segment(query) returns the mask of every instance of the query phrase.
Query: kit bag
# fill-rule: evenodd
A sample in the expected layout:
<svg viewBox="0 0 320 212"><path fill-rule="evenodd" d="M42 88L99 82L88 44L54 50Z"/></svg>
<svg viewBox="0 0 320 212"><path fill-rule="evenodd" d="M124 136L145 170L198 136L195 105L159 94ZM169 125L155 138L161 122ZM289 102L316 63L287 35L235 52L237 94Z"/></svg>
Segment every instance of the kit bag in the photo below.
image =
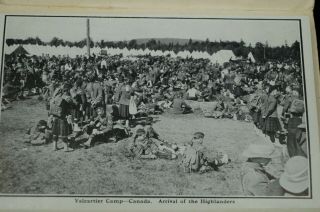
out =
<svg viewBox="0 0 320 212"><path fill-rule="evenodd" d="M200 156L198 151L196 151L196 149L191 147L187 147L183 155L183 158L182 163L185 171L190 172L194 172L198 171L201 165L200 160Z"/></svg>
<svg viewBox="0 0 320 212"><path fill-rule="evenodd" d="M51 115L58 116L59 118L62 114L62 109L61 104L63 99L61 98L63 97L57 96L55 97L53 97L50 101L50 110L49 110Z"/></svg>

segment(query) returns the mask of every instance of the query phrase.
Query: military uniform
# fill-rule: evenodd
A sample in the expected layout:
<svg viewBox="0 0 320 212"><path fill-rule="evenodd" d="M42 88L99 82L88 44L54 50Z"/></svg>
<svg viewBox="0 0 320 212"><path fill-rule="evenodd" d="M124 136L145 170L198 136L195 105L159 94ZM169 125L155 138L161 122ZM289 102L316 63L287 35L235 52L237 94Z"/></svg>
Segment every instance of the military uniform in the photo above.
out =
<svg viewBox="0 0 320 212"><path fill-rule="evenodd" d="M285 116L285 112L286 113L290 112L288 111L294 98L293 98L292 94L289 94L285 95L285 96L283 100L283 105L282 116Z"/></svg>
<svg viewBox="0 0 320 212"><path fill-rule="evenodd" d="M272 95L269 95L266 102L265 103L265 109L262 114L263 117L265 117L265 122L264 129L263 127L265 133L274 133L281 130L281 126L278 118L277 109L277 102L276 98Z"/></svg>
<svg viewBox="0 0 320 212"><path fill-rule="evenodd" d="M298 147L299 146L296 141L296 134L298 130L298 126L303 122L302 117L304 110L304 103L302 100L294 99L291 104L291 106L289 110L291 114L291 116L288 120L288 124L287 129L288 133L287 138L287 146L288 152L290 157L297 155Z"/></svg>
<svg viewBox="0 0 320 212"><path fill-rule="evenodd" d="M268 96L266 92L264 91L262 91L260 96L260 100L258 106L258 107L260 111L260 113L258 113L259 127L260 129L264 130L265 123L265 119L263 117L263 113L264 115L267 109L266 102L267 102Z"/></svg>

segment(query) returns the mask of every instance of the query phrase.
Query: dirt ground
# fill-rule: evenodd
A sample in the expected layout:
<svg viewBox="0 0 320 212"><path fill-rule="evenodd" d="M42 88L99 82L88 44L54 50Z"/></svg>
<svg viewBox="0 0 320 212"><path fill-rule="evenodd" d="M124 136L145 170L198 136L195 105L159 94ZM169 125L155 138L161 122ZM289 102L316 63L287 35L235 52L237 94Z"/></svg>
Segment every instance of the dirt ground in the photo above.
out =
<svg viewBox="0 0 320 212"><path fill-rule="evenodd" d="M202 174L196 173L185 173L177 160L167 160L163 159L151 160L142 160L126 158L124 153L129 140L125 139L115 143L107 143L99 144L89 149L80 148L68 153L61 151L52 151L52 145L32 146L23 142L23 135L29 126L35 124L38 120L47 118L44 104L35 98L13 103L13 107L1 113L0 132L0 192L12 194L85 194L108 195L192 195L215 196L242 196L242 191L240 181L240 170L243 160L241 153L250 143L265 142L263 138L256 134L251 123L229 120L218 120L206 118L195 114L176 116L165 114L158 117L159 121L154 124L154 128L168 141L181 144L189 140L194 132L202 131L206 134L204 143L209 149L227 153L232 162L219 168L219 171L213 171Z"/></svg>

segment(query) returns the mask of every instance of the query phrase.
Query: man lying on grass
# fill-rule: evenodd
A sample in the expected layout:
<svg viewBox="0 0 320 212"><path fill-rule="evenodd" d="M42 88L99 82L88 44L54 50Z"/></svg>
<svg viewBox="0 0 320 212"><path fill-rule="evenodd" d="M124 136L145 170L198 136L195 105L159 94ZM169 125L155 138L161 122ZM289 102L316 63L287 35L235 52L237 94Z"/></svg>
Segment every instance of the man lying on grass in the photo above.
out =
<svg viewBox="0 0 320 212"><path fill-rule="evenodd" d="M177 157L175 153L175 149L171 148L174 146L169 145L165 142L164 141L157 138L156 137L157 133L149 126L148 128L147 126L147 133L145 129L141 128L137 129L136 134L133 139L130 149L134 156L143 159L152 159L161 158L170 159L174 159Z"/></svg>

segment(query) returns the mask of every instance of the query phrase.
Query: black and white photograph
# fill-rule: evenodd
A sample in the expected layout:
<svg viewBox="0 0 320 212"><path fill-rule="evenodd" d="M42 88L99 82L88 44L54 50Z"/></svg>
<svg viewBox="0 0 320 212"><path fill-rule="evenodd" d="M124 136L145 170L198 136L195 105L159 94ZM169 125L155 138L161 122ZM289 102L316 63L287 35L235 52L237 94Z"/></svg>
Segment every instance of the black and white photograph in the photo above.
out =
<svg viewBox="0 0 320 212"><path fill-rule="evenodd" d="M317 114L308 113L308 105L316 104L308 99L306 72L304 64L304 50L300 19L236 18L131 17L65 16L7 15L4 21L1 84L0 159L0 196L56 196L145 197L160 197L177 198L182 197L308 199L312 198L311 162L310 143L318 148L317 140L310 139L308 118Z"/></svg>

